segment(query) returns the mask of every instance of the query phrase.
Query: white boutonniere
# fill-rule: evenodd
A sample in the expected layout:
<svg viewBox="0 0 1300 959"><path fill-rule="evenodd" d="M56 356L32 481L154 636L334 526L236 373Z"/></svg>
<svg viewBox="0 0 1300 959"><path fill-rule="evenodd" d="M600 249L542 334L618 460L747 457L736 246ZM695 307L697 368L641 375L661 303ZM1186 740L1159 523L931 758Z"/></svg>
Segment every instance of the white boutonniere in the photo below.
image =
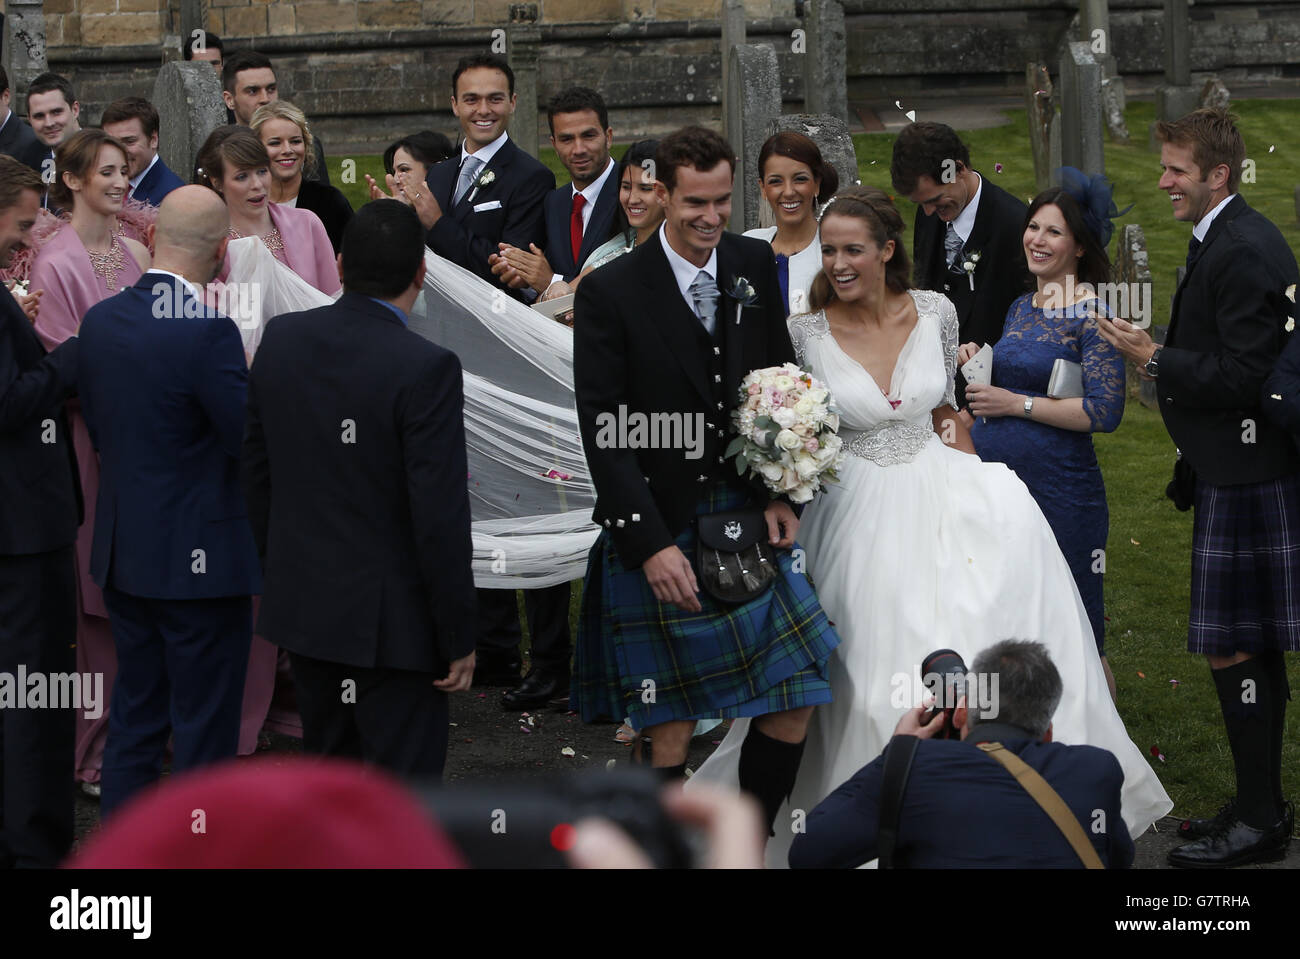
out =
<svg viewBox="0 0 1300 959"><path fill-rule="evenodd" d="M1283 294L1293 303L1295 304L1296 284L1290 284ZM1295 317L1289 316L1284 327L1285 331L1289 333L1295 329Z"/></svg>
<svg viewBox="0 0 1300 959"><path fill-rule="evenodd" d="M982 255L979 251L972 251L966 254L961 265L963 270L968 276L971 291L975 290L974 281L974 273Z"/></svg>
<svg viewBox="0 0 1300 959"><path fill-rule="evenodd" d="M731 286L727 291L728 296L737 301L736 324L741 323L741 313L745 307L753 304L757 298L757 291L744 276L738 276L733 279Z"/></svg>
<svg viewBox="0 0 1300 959"><path fill-rule="evenodd" d="M475 180L474 187L469 196L467 202L472 202L480 190L487 187L495 181L496 177L495 171L491 170L486 170Z"/></svg>

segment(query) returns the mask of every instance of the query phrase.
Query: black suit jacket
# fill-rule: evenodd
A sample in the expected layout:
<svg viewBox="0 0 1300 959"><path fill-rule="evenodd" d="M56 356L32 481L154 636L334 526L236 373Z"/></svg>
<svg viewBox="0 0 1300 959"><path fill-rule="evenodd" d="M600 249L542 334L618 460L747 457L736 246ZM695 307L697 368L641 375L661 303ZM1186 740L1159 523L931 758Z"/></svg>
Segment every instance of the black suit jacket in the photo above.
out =
<svg viewBox="0 0 1300 959"><path fill-rule="evenodd" d="M944 249L946 223L933 214L927 216L918 206L914 228L914 273L916 287L941 292L952 300L957 311L960 341L994 344L1000 339L1010 304L1031 287L1022 242L1025 220L1028 210L1027 205L983 177L980 198L971 233L963 249L963 253L979 252L981 256L975 271L973 293L967 274L957 275L948 271Z"/></svg>
<svg viewBox="0 0 1300 959"><path fill-rule="evenodd" d="M0 132L0 152L26 163L30 162L31 155L39 149L40 144L34 132L28 124L11 111L10 115Z"/></svg>
<svg viewBox="0 0 1300 959"><path fill-rule="evenodd" d="M297 208L309 210L317 215L324 226L336 256L341 252L342 236L353 215L353 210L345 195L336 188L303 178L296 203Z"/></svg>
<svg viewBox="0 0 1300 959"><path fill-rule="evenodd" d="M573 279L580 271L582 265L594 250L610 239L619 200L618 163L614 160L614 167L599 194L584 232L577 261L573 258L570 229L573 194L572 184L566 184L547 195L544 207L546 231L545 256L555 272L561 274L566 282Z"/></svg>
<svg viewBox="0 0 1300 959"><path fill-rule="evenodd" d="M426 244L437 253L497 286L502 285L491 271L488 257L499 252L498 244L504 242L527 251L531 242L542 248L546 241L543 206L547 194L555 188L555 179L550 170L507 139L484 168L479 170L476 182L491 172L495 177L484 187L471 186L459 203L452 204L460 169L460 153L430 168L426 182L444 213L427 233Z"/></svg>
<svg viewBox="0 0 1300 959"><path fill-rule="evenodd" d="M1082 868L1082 862L1054 823L1004 767L974 746L975 741L998 741L1040 774L1073 812L1105 866L1112 868L1130 868L1135 848L1121 814L1122 769L1113 754L1097 747L1009 738L1027 734L1002 725L997 736L980 726L975 737L967 740L923 740L918 744L904 796L895 854L897 864L911 868ZM879 857L879 824L884 753L827 796L809 815L804 833L795 836L788 862L793 868L852 868Z"/></svg>
<svg viewBox="0 0 1300 959"><path fill-rule="evenodd" d="M1171 436L1200 479L1217 486L1265 482L1299 470L1300 459L1285 429L1263 416L1262 389L1289 337L1284 326L1297 309L1284 293L1300 280L1295 257L1277 227L1237 195L1217 214L1174 299L1165 347L1159 355L1157 389L1162 417Z"/></svg>
<svg viewBox="0 0 1300 959"><path fill-rule="evenodd" d="M75 392L78 339L72 336L48 355L31 324L7 288L0 284L0 555L21 555L46 552L72 545L83 516L83 504L72 436L63 406L64 399Z"/></svg>
<svg viewBox="0 0 1300 959"><path fill-rule="evenodd" d="M251 373L242 467L243 485L265 574L258 632L272 642L309 657L355 666L396 668L446 675L449 663L475 650L475 613L461 366L456 356L411 332L387 306L362 295L346 293L333 306L279 316L268 324Z"/></svg>
<svg viewBox="0 0 1300 959"><path fill-rule="evenodd" d="M716 476L736 476L731 462L719 464L731 436L730 418L741 379L754 369L796 361L785 322L786 312L769 243L724 232L717 248L718 282L724 292L738 276L746 278L758 296L737 315L738 302L723 293L717 304L717 322L725 339L722 409L713 399L707 341L702 347L700 321L680 292L658 234L590 275L579 286L575 302L574 368L577 409L585 453L597 494L593 520L610 531L622 564L631 570L671 543L693 518L704 484ZM602 425L619 416L620 407L642 415L675 414L705 423L702 455L691 459L692 450L613 447L598 440Z"/></svg>

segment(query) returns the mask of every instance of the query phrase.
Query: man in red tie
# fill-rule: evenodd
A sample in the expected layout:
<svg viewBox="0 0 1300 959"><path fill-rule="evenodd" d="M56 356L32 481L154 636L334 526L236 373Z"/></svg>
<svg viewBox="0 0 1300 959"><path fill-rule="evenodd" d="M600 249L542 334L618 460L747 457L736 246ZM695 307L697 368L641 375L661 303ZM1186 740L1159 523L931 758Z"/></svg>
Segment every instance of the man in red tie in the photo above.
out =
<svg viewBox="0 0 1300 959"><path fill-rule="evenodd" d="M555 189L546 199L544 206L547 244L544 252L532 244L527 252L502 243L503 258L494 265L493 271L512 288L530 290L526 297L542 295L554 283L573 280L592 251L610 239L618 227L619 187L616 162L609 156L613 138L604 101L596 90L573 86L558 93L548 104L548 121L551 131L551 142L573 182Z"/></svg>

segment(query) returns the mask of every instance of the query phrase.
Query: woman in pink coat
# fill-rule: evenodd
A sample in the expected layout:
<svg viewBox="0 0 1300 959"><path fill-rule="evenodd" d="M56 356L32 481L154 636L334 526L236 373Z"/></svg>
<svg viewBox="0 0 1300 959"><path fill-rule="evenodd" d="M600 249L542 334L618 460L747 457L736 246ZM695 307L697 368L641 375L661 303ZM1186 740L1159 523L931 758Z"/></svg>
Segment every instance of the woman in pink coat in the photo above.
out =
<svg viewBox="0 0 1300 959"><path fill-rule="evenodd" d="M151 263L148 250L140 243L121 234L117 218L129 186L126 150L121 143L97 128L76 133L57 150L55 160L57 176L50 189L51 204L71 212L70 222L58 227L40 249L31 268L29 289L43 291L35 327L49 350L76 333L88 308L134 284ZM76 710L75 776L86 791L97 796L108 720L108 698L116 673L116 654L102 593L89 573L99 475L98 461L76 399L68 405L86 513L76 541L78 597L77 670L83 673L101 673L104 677L102 710L96 718L87 718L84 710Z"/></svg>
<svg viewBox="0 0 1300 959"><path fill-rule="evenodd" d="M332 245L320 219L312 212L270 202L270 158L259 137L243 126L221 127L210 135L198 154L199 179L223 197L231 218L230 238L259 236L273 256L321 292L332 296L340 293L341 285ZM259 733L268 716L276 687L278 648L254 634L245 686L238 754L247 755L257 750ZM238 282L240 277L231 277L229 257L217 279L221 282ZM295 721L291 719L280 730L292 731ZM256 617L258 607L256 597L253 610Z"/></svg>
<svg viewBox="0 0 1300 959"><path fill-rule="evenodd" d="M198 158L200 179L225 199L231 222L230 238L258 236L274 256L300 277L322 292L332 296L340 292L341 284L332 245L320 219L310 211L272 203L270 197L270 159L265 147L251 129L228 125L213 132L200 150ZM228 279L229 261L217 278L224 283Z"/></svg>

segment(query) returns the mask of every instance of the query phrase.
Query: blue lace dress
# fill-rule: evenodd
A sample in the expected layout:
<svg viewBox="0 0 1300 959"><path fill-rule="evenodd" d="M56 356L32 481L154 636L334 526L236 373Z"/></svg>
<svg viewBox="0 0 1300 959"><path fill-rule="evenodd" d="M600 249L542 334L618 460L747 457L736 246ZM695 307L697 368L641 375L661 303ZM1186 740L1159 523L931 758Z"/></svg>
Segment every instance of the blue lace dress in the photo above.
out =
<svg viewBox="0 0 1300 959"><path fill-rule="evenodd" d="M971 435L980 459L1007 464L1027 486L1045 516L1070 567L1089 616L1099 652L1104 654L1103 571L1109 521L1104 485L1090 433L1059 428L1019 416L976 418ZM1112 432L1122 419L1125 397L1123 359L1100 335L1092 311L1100 308L1097 301L1087 301L1059 312L1033 307L1030 293L1011 303L1001 339L994 345L992 384L1027 396L1045 397L1055 359L1062 358L1082 365L1083 405L1095 432Z"/></svg>

